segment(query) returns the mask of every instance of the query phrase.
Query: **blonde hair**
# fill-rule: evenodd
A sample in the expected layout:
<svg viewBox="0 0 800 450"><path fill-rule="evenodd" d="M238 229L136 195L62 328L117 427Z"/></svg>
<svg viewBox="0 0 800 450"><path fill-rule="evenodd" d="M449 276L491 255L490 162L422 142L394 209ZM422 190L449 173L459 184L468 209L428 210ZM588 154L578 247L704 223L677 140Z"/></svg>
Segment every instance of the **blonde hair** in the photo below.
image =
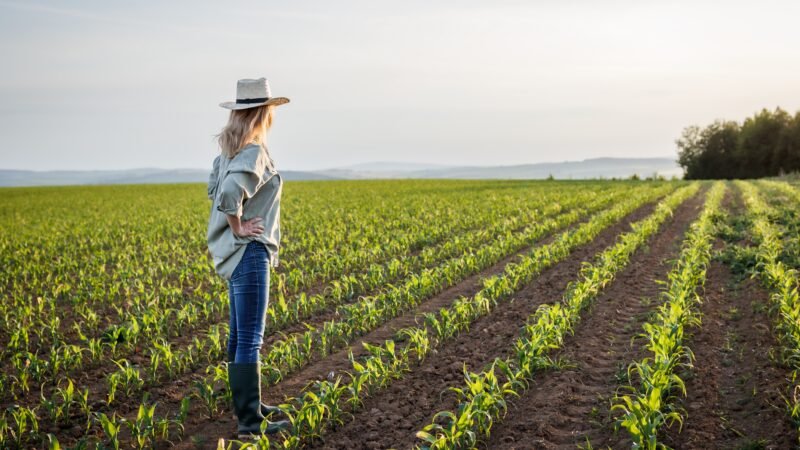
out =
<svg viewBox="0 0 800 450"><path fill-rule="evenodd" d="M232 158L238 154L241 149L251 142L255 142L263 145L266 144L266 136L272 124L275 105L265 105L257 107L235 110L231 110L228 122L223 128L219 134L215 135L223 155Z"/></svg>

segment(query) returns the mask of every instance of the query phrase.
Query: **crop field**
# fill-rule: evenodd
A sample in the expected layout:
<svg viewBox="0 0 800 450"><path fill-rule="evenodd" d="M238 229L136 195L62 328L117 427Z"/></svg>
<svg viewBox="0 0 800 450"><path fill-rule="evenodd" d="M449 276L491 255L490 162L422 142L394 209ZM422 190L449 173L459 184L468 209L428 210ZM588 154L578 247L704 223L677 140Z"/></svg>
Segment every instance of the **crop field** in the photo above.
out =
<svg viewBox="0 0 800 450"><path fill-rule="evenodd" d="M236 441L225 362L228 308L227 282L215 273L205 243L210 202L202 184L0 188L0 448L148 449L309 448L351 449L712 448L794 448L800 444L800 302L797 271L800 265L800 185L770 180L720 182L650 181L485 181L407 180L287 182L282 201L280 266L273 269L262 363L263 401L281 406L293 425L291 432L244 443Z"/></svg>

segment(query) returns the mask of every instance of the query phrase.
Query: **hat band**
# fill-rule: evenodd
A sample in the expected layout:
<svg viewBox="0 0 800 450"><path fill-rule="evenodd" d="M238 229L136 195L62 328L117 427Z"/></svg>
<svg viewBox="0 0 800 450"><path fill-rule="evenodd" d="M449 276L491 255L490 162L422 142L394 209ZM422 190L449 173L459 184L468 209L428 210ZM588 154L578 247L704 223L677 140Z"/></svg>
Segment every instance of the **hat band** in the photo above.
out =
<svg viewBox="0 0 800 450"><path fill-rule="evenodd" d="M235 103L240 104L259 103L264 102L269 100L269 97L263 97L265 98L261 98L241 99L237 99Z"/></svg>

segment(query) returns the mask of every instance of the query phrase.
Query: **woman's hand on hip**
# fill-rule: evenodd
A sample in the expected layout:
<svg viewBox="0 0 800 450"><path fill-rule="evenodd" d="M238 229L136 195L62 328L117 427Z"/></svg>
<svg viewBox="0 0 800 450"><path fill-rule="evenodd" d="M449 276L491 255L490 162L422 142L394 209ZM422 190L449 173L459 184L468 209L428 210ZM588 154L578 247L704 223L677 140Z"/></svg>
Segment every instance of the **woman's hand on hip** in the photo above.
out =
<svg viewBox="0 0 800 450"><path fill-rule="evenodd" d="M228 221L234 234L239 237L252 237L260 235L264 233L263 219L260 217L256 217L252 219L242 222L239 217L228 215Z"/></svg>

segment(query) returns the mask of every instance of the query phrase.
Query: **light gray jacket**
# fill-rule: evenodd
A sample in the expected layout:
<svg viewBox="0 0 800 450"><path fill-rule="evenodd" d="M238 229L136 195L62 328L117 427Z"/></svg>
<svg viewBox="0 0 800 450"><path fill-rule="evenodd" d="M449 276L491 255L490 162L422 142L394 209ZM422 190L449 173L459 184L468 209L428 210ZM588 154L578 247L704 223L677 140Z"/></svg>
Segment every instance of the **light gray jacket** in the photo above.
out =
<svg viewBox="0 0 800 450"><path fill-rule="evenodd" d="M246 146L232 159L220 155L215 158L208 185L208 197L212 202L207 233L208 245L217 273L228 280L244 254L248 241L256 240L266 244L270 257L270 265L277 268L280 243L280 203L283 181L265 147L256 143L251 143ZM240 215L242 222L259 216L263 219L264 233L254 237L239 237L234 235L227 221L226 215Z"/></svg>

